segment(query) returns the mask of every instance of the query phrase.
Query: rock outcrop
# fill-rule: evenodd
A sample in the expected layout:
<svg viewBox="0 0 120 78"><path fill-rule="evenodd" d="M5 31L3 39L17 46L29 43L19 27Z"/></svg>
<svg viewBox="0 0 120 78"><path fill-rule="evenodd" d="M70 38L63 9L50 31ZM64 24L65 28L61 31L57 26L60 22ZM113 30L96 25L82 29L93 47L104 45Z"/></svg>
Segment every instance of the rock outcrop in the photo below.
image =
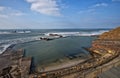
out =
<svg viewBox="0 0 120 78"><path fill-rule="evenodd" d="M114 53L115 51L114 50L120 49L119 45L120 47L120 27L116 27L118 28L111 30L108 32L106 32L101 35L100 35L98 39L92 42L92 47L90 49L91 52L96 55L96 54L101 55L103 55L107 53Z"/></svg>
<svg viewBox="0 0 120 78"><path fill-rule="evenodd" d="M116 27L118 28L112 30L108 32L106 32L99 36L99 39L120 39L120 27Z"/></svg>

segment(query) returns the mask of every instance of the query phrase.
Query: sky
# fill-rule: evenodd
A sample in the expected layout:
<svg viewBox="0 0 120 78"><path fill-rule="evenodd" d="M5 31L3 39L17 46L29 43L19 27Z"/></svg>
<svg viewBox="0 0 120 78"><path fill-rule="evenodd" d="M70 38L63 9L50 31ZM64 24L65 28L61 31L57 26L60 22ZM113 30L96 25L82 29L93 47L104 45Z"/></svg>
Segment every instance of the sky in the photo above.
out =
<svg viewBox="0 0 120 78"><path fill-rule="evenodd" d="M120 26L120 0L0 0L0 29L68 29L68 28L70 29L75 28L73 29L82 28L114 28Z"/></svg>

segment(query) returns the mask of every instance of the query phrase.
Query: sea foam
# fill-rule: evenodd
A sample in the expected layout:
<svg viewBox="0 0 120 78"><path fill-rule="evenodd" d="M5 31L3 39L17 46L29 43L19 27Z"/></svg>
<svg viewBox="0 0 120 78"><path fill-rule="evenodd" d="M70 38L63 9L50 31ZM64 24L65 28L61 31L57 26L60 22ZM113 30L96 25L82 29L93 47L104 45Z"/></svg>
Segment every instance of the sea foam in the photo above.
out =
<svg viewBox="0 0 120 78"><path fill-rule="evenodd" d="M46 36L49 36L51 34L56 34L64 36L90 36L99 35L103 33L109 31L107 30L98 30L100 31L95 31L87 32L83 31L85 32L82 31L78 32L53 32L45 33Z"/></svg>

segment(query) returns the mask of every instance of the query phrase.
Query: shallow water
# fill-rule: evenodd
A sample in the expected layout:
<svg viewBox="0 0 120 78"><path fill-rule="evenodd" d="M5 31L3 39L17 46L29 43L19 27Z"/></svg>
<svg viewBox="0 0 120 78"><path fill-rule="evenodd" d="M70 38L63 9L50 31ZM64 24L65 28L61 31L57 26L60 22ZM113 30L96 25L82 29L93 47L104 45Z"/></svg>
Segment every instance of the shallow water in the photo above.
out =
<svg viewBox="0 0 120 78"><path fill-rule="evenodd" d="M17 44L14 48L14 49L18 49L21 48L25 49L26 53L26 56L30 56L34 57L35 64L37 65L46 64L52 62L56 61L55 60L63 58L68 55L72 55L82 53L88 54L87 53L86 51L81 48L84 47L90 47L91 45L92 40L96 39L96 37L92 37L88 36L89 37L85 36L87 37L84 36L80 36L82 37L70 37L57 39L49 41L41 41L43 40L31 42L21 44Z"/></svg>

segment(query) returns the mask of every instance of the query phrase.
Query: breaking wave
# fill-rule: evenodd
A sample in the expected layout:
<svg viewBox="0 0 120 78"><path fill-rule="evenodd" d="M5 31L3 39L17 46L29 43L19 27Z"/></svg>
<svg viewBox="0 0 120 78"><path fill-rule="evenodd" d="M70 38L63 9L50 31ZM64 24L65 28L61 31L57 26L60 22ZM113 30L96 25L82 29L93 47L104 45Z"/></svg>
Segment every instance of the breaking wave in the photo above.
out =
<svg viewBox="0 0 120 78"><path fill-rule="evenodd" d="M10 45L15 44L23 43L28 42L39 40L40 40L40 36L34 36L36 37L32 37L20 38L7 40L1 40L0 43L0 54L4 52Z"/></svg>
<svg viewBox="0 0 120 78"><path fill-rule="evenodd" d="M40 40L40 37L50 37L49 34L56 34L64 36L62 37L76 36L90 36L99 35L103 33L109 31L107 30L101 30L97 31L81 31L77 32L79 31L75 32L53 32L43 33L44 35L33 36L31 37L20 38L10 39L4 40L0 40L0 54L4 52L10 45L15 44L23 43L28 42L39 40ZM9 34L13 33L13 32L1 31L0 30L0 34ZM15 32L16 33L30 33L30 31L23 31L25 32L21 31L23 32L20 31L19 32ZM52 37L55 38L57 37Z"/></svg>
<svg viewBox="0 0 120 78"><path fill-rule="evenodd" d="M4 52L11 44L3 44L5 45L1 45L0 48L0 54Z"/></svg>
<svg viewBox="0 0 120 78"><path fill-rule="evenodd" d="M13 34L11 32L3 31L5 32L0 31L0 34Z"/></svg>
<svg viewBox="0 0 120 78"><path fill-rule="evenodd" d="M49 34L56 34L64 36L90 36L99 35L103 33L109 31L107 30L98 30L100 31L95 31L87 32L83 31L85 32L53 32L45 33L46 36L49 36Z"/></svg>
<svg viewBox="0 0 120 78"><path fill-rule="evenodd" d="M31 31L24 31L26 30L22 31L23 30L19 31L0 31L0 34L13 34L17 33L22 34L27 33L31 33Z"/></svg>

